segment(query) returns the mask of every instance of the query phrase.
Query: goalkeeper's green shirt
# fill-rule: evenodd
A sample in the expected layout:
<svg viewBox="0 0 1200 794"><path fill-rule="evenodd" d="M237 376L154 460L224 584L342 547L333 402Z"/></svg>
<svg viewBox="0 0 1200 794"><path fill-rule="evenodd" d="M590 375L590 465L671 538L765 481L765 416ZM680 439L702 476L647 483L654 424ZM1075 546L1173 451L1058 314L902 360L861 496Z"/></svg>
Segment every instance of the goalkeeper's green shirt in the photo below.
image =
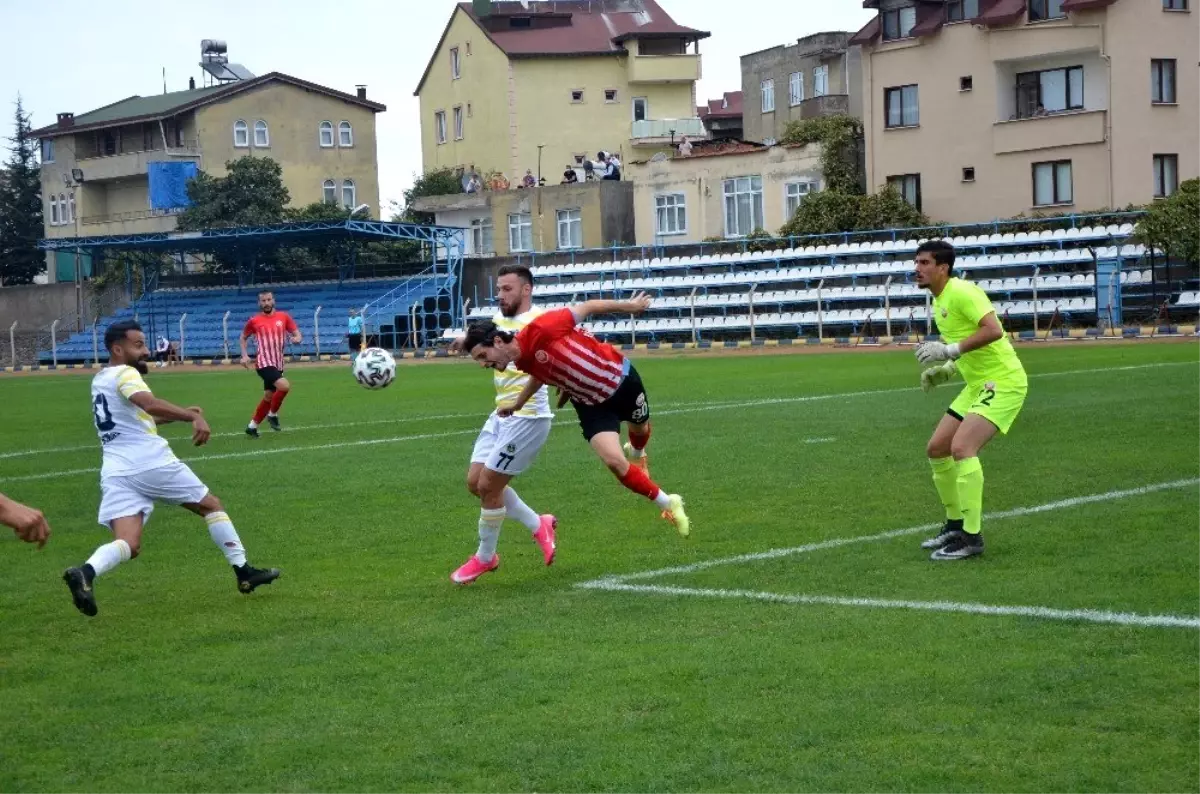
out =
<svg viewBox="0 0 1200 794"><path fill-rule="evenodd" d="M943 340L948 343L960 342L976 332L983 317L995 311L991 302L984 290L974 283L953 277L947 281L942 293L933 299L934 321ZM998 340L961 356L957 361L957 368L967 383L1018 379L1025 380L1025 371L1006 333Z"/></svg>

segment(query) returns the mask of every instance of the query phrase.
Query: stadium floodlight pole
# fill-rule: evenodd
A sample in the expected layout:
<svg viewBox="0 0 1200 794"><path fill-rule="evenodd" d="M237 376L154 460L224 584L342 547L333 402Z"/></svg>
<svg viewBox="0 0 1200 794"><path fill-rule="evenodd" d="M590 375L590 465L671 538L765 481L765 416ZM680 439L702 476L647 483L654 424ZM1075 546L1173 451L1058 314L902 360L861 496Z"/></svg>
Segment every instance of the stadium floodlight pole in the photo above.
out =
<svg viewBox="0 0 1200 794"><path fill-rule="evenodd" d="M179 322L179 330L180 334L179 349L179 356L180 364L183 363L185 355L185 335L186 337L185 325L188 314L186 312L181 315Z"/></svg>
<svg viewBox="0 0 1200 794"><path fill-rule="evenodd" d="M891 326L890 303L890 288L895 276L889 275L884 285L884 305L886 328L886 335L890 338L892 334Z"/></svg>
<svg viewBox="0 0 1200 794"><path fill-rule="evenodd" d="M689 299L691 320L692 342L694 345L698 343L698 337L695 313L695 301L696 293L699 287L693 287L690 294Z"/></svg>
<svg viewBox="0 0 1200 794"><path fill-rule="evenodd" d="M319 305L315 308L314 317L314 340L316 355L319 359L320 353L319 316L323 307Z"/></svg>
<svg viewBox="0 0 1200 794"><path fill-rule="evenodd" d="M756 341L755 315L754 304L754 296L758 283L756 282L751 285L747 295L748 299L748 305L750 328L750 336L752 344Z"/></svg>
<svg viewBox="0 0 1200 794"><path fill-rule="evenodd" d="M1034 270L1032 282L1033 324L1033 331L1036 336L1039 324L1038 301L1038 282L1040 271L1040 266L1036 266Z"/></svg>
<svg viewBox="0 0 1200 794"><path fill-rule="evenodd" d="M51 327L52 365L57 368L57 327L59 323L58 318L52 322Z"/></svg>
<svg viewBox="0 0 1200 794"><path fill-rule="evenodd" d="M225 363L229 363L230 359L229 352L228 327L228 321L231 314L231 310L227 310L224 315L222 321L224 357Z"/></svg>
<svg viewBox="0 0 1200 794"><path fill-rule="evenodd" d="M415 301L410 308L410 334L413 348L417 350L420 345L417 333L417 329L416 325L417 321L418 310L420 302Z"/></svg>
<svg viewBox="0 0 1200 794"><path fill-rule="evenodd" d="M366 314L368 308L370 304L368 303L363 306L359 316L362 318L363 328L362 341L360 344L360 352L366 349L368 345L368 335L369 331Z"/></svg>
<svg viewBox="0 0 1200 794"><path fill-rule="evenodd" d="M817 289L817 314L818 336L819 343L823 338L823 306L822 293L825 281L823 278L818 282Z"/></svg>
<svg viewBox="0 0 1200 794"><path fill-rule="evenodd" d="M13 367L17 366L15 343L15 331L19 322L15 321L10 325L10 346L11 362Z"/></svg>

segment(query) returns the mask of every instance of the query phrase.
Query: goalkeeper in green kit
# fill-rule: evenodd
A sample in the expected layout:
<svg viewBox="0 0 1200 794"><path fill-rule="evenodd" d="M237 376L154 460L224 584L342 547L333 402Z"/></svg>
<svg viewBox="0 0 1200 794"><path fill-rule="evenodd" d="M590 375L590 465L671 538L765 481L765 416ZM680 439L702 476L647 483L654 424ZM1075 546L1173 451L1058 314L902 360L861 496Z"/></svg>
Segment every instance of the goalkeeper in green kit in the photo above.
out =
<svg viewBox="0 0 1200 794"><path fill-rule="evenodd" d="M916 285L931 292L933 319L943 341L926 341L917 347L916 356L923 368L920 385L927 392L960 374L967 383L938 424L926 447L934 483L946 511L944 530L921 544L932 551L931 560L962 560L982 553L984 546L981 531L984 477L978 454L998 431L1006 434L1022 408L1028 390L1027 376L986 294L978 285L952 276L956 251L948 242L937 240L923 243L916 252Z"/></svg>

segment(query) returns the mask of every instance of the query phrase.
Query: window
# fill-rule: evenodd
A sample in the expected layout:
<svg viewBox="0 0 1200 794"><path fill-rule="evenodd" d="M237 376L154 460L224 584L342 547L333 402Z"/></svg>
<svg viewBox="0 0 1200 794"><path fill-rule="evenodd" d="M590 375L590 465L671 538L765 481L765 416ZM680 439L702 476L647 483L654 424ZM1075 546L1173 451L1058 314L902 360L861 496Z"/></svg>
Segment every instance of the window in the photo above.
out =
<svg viewBox="0 0 1200 794"><path fill-rule="evenodd" d="M351 209L357 206L356 197L356 187L353 180L343 180L342 187L342 205L347 209Z"/></svg>
<svg viewBox="0 0 1200 794"><path fill-rule="evenodd" d="M604 91L605 101L607 103L613 103L617 102L618 98L618 93L616 89L607 89Z"/></svg>
<svg viewBox="0 0 1200 794"><path fill-rule="evenodd" d="M906 38L910 36L912 30L916 23L916 9L912 6L900 8L881 12L883 32L882 37L884 41Z"/></svg>
<svg viewBox="0 0 1200 794"><path fill-rule="evenodd" d="M515 29L526 29L532 27L532 17L509 17L509 27Z"/></svg>
<svg viewBox="0 0 1200 794"><path fill-rule="evenodd" d="M532 251L532 222L530 213L508 214L509 252L525 252Z"/></svg>
<svg viewBox="0 0 1200 794"><path fill-rule="evenodd" d="M471 42L467 41L465 44L465 52L468 57L472 54L472 49Z"/></svg>
<svg viewBox="0 0 1200 794"><path fill-rule="evenodd" d="M588 155L584 154L577 153L573 155L576 166L582 167Z"/></svg>
<svg viewBox="0 0 1200 794"><path fill-rule="evenodd" d="M319 145L324 148L332 147L334 144L333 123L329 121L322 121L319 125Z"/></svg>
<svg viewBox="0 0 1200 794"><path fill-rule="evenodd" d="M59 207L56 195L51 195L49 198L50 216L50 225L55 226L60 225Z"/></svg>
<svg viewBox="0 0 1200 794"><path fill-rule="evenodd" d="M684 194L676 193L674 194L664 194L655 196L656 234L660 236L681 235L687 232L686 212L686 198Z"/></svg>
<svg viewBox="0 0 1200 794"><path fill-rule="evenodd" d="M1163 0L1163 10L1184 11L1188 11L1188 0Z"/></svg>
<svg viewBox="0 0 1200 794"><path fill-rule="evenodd" d="M339 124L339 145L342 147L353 147L353 132L352 125L347 121L341 121Z"/></svg>
<svg viewBox="0 0 1200 794"><path fill-rule="evenodd" d="M466 114L468 118L472 117L473 115L472 103L468 102L466 106Z"/></svg>
<svg viewBox="0 0 1200 794"><path fill-rule="evenodd" d="M1066 18L1066 13L1062 8L1063 0L1030 0L1029 5L1029 19L1031 22L1044 20Z"/></svg>
<svg viewBox="0 0 1200 794"><path fill-rule="evenodd" d="M762 181L760 176L751 176L724 180L723 185L725 220L725 237L738 237L748 235L756 229L763 227L763 208Z"/></svg>
<svg viewBox="0 0 1200 794"><path fill-rule="evenodd" d="M960 92L965 92L973 90L973 77L968 75L960 77Z"/></svg>
<svg viewBox="0 0 1200 794"><path fill-rule="evenodd" d="M919 124L919 102L917 85L904 86L885 89L885 127L891 128L915 126Z"/></svg>
<svg viewBox="0 0 1200 794"><path fill-rule="evenodd" d="M887 177L887 185L899 193L904 200L917 209L921 210L921 191L919 174L906 174Z"/></svg>
<svg viewBox="0 0 1200 794"><path fill-rule="evenodd" d="M804 72L796 72L791 74L789 80L789 102L790 106L795 106L804 101Z"/></svg>
<svg viewBox="0 0 1200 794"><path fill-rule="evenodd" d="M557 211L557 248L562 249L574 249L582 247L581 209L565 209Z"/></svg>
<svg viewBox="0 0 1200 794"><path fill-rule="evenodd" d="M494 254L494 226L490 217L481 219L471 219L470 228L472 251L475 255L487 255Z"/></svg>
<svg viewBox="0 0 1200 794"><path fill-rule="evenodd" d="M777 139L773 137L767 137L762 140L763 145L768 146L775 146L777 143Z"/></svg>
<svg viewBox="0 0 1200 794"><path fill-rule="evenodd" d="M268 126L266 122L262 120L257 120L254 125L254 145L257 147L269 147L269 142Z"/></svg>
<svg viewBox="0 0 1200 794"><path fill-rule="evenodd" d="M245 148L249 146L249 135L247 123L243 120L238 120L234 122L233 135L234 146L240 148Z"/></svg>
<svg viewBox="0 0 1200 794"><path fill-rule="evenodd" d="M775 108L774 95L774 82L772 78L761 82L760 86L761 92L761 109L763 113L773 112Z"/></svg>
<svg viewBox="0 0 1200 794"><path fill-rule="evenodd" d="M76 216L76 201L74 192L68 193L68 222L74 223Z"/></svg>
<svg viewBox="0 0 1200 794"><path fill-rule="evenodd" d="M829 68L826 64L813 69L813 96L817 97L828 95L828 84Z"/></svg>
<svg viewBox="0 0 1200 794"><path fill-rule="evenodd" d="M1066 68L1020 73L1016 74L1016 98L1017 118L1028 118L1051 113L1082 109L1084 105L1084 74L1082 65Z"/></svg>
<svg viewBox="0 0 1200 794"><path fill-rule="evenodd" d="M975 182L975 171L974 167L964 167L962 170L962 182Z"/></svg>
<svg viewBox="0 0 1200 794"><path fill-rule="evenodd" d="M584 90L580 89L575 89L571 91L571 103L582 103L584 100Z"/></svg>
<svg viewBox="0 0 1200 794"><path fill-rule="evenodd" d="M460 53L458 47L452 47L449 52L452 79L459 79L461 76L461 68Z"/></svg>
<svg viewBox="0 0 1200 794"><path fill-rule="evenodd" d="M806 196L816 188L813 183L805 181L799 182L791 182L785 184L785 221L791 220L800 206Z"/></svg>
<svg viewBox="0 0 1200 794"><path fill-rule="evenodd" d="M1176 104L1176 61L1172 59L1153 59L1151 63L1151 89L1152 103L1159 104Z"/></svg>
<svg viewBox="0 0 1200 794"><path fill-rule="evenodd" d="M632 101L633 121L645 121L648 117L648 98L644 97L634 97Z"/></svg>
<svg viewBox="0 0 1200 794"><path fill-rule="evenodd" d="M1033 163L1033 204L1037 206L1073 203L1072 165L1070 160Z"/></svg>
<svg viewBox="0 0 1200 794"><path fill-rule="evenodd" d="M970 20L978 16L979 10L979 0L949 0L946 4L946 18L947 22L956 22Z"/></svg>
<svg viewBox="0 0 1200 794"><path fill-rule="evenodd" d="M454 134L455 140L462 140L464 136L464 123L463 110L462 106L457 106L453 108L453 114Z"/></svg>
<svg viewBox="0 0 1200 794"><path fill-rule="evenodd" d="M446 121L446 116L444 111L437 111L435 114L435 131L436 143L440 144L444 144L447 138Z"/></svg>
<svg viewBox="0 0 1200 794"><path fill-rule="evenodd" d="M1161 198L1169 197L1175 193L1178 187L1178 154L1155 154L1153 158L1154 180L1154 198Z"/></svg>
<svg viewBox="0 0 1200 794"><path fill-rule="evenodd" d="M336 187L335 183L332 179L328 179L323 182L322 189L322 199L325 204L336 204Z"/></svg>
<svg viewBox="0 0 1200 794"><path fill-rule="evenodd" d="M43 139L41 142L41 163L54 163L54 143L53 139Z"/></svg>

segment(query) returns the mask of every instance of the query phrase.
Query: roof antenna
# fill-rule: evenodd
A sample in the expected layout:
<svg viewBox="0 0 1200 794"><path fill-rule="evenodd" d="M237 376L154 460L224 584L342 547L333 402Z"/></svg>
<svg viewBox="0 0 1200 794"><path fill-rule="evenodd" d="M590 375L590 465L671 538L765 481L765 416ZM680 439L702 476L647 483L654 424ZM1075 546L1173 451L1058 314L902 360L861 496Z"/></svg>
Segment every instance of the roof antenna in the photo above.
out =
<svg viewBox="0 0 1200 794"><path fill-rule="evenodd" d="M163 83L163 94L169 93L167 91L165 65L162 69Z"/></svg>

